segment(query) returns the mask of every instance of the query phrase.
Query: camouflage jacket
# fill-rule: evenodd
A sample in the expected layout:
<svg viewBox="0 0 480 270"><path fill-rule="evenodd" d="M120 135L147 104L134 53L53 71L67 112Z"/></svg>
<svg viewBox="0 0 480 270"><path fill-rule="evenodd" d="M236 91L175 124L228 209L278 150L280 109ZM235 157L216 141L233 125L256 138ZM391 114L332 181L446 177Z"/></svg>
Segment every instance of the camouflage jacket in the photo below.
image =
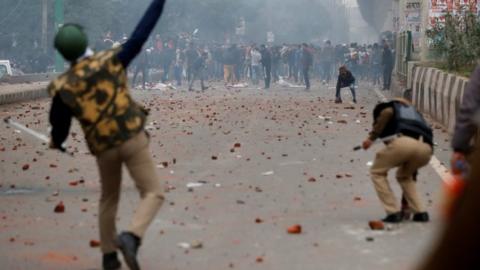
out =
<svg viewBox="0 0 480 270"><path fill-rule="evenodd" d="M119 50L115 49L100 52L89 57L80 60L67 71L54 80L48 87L49 96L60 95L61 100L70 108L74 117L78 119L84 132L87 143L92 154L97 155L105 151L122 144L143 130L147 114L144 108L136 103L130 96L127 86L127 77L126 70L116 56Z"/></svg>

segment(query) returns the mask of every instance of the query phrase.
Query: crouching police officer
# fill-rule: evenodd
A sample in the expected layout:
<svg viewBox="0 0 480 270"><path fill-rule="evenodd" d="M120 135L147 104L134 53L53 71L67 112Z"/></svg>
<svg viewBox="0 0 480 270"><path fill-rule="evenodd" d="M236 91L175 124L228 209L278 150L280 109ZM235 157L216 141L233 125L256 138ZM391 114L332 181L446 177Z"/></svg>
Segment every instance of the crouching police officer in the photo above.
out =
<svg viewBox="0 0 480 270"><path fill-rule="evenodd" d="M140 269L137 260L137 252L145 232L163 203L164 199L161 186L149 150L149 139L144 129L147 114L145 110L131 98L127 85L127 68L133 59L137 56L157 22L162 12L166 0L153 0L146 13L128 41L120 47L90 55L86 55L88 43L86 35L80 26L68 23L60 29L55 38L55 47L71 65L70 69L56 79L49 85L48 90L53 99L50 115L52 147L60 149L69 132L72 117L77 118L82 126L89 149L96 158L101 180L101 194L99 210L99 220L101 247L103 254L103 269L120 269L121 265L116 252L118 247L121 251L128 266L132 269ZM115 221L120 197L122 165L125 164L141 196L140 202L128 230L117 236Z"/></svg>
<svg viewBox="0 0 480 270"><path fill-rule="evenodd" d="M404 99L394 99L393 101L377 105L373 112L374 116L374 120L373 129L370 134L368 139L363 142L363 149L368 150L376 139L383 139L386 145L386 147L377 153L374 163L371 169L371 176L378 196L387 214L387 216L382 221L392 223L402 222L403 216L387 180L388 170L398 167L396 178L403 191L404 196L409 206L413 212L413 221L420 222L429 222L429 216L424 207L417 192L416 183L413 178L419 168L426 166L429 162L433 153L433 135L432 131L420 113Z"/></svg>

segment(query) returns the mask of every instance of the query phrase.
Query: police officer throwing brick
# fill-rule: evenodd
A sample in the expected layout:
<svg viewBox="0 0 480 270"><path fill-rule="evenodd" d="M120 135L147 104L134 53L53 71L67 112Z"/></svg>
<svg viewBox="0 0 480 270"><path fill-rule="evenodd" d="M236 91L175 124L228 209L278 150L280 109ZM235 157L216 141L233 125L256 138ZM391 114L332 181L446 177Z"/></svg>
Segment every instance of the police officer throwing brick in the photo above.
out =
<svg viewBox="0 0 480 270"><path fill-rule="evenodd" d="M433 135L432 130L418 111L407 101L403 99L394 99L393 101L379 104L374 110L374 120L373 129L370 133L368 138L363 143L363 149L368 150L376 139L385 139L386 147L378 152L376 155L374 163L370 170L373 183L378 196L387 214L383 221L389 223L397 223L403 221L403 216L387 179L388 171L394 168L398 168L396 175L397 180L402 189L405 198L409 206L413 212L413 221L418 222L429 222L429 216L424 207L420 199L414 179L414 176L417 171L428 164L433 153Z"/></svg>
<svg viewBox="0 0 480 270"><path fill-rule="evenodd" d="M128 266L132 269L140 269L137 259L137 252L145 232L163 203L164 199L161 186L149 150L149 139L144 129L147 115L146 110L132 99L127 86L127 68L133 59L139 54L162 13L165 0L153 0L146 13L127 42L120 47L88 55L88 39L81 26L73 24L67 24L60 28L55 38L55 47L71 65L70 69L53 81L47 89L53 99L50 115L50 122L53 128L51 134L51 147L59 149L68 136L72 117L78 119L81 125L90 151L96 158L101 180L101 195L99 209L99 220L101 247L103 255L103 269L121 269L121 264L117 256L117 248L121 251ZM117 236L115 221L120 197L122 165L126 166L142 198L128 229Z"/></svg>

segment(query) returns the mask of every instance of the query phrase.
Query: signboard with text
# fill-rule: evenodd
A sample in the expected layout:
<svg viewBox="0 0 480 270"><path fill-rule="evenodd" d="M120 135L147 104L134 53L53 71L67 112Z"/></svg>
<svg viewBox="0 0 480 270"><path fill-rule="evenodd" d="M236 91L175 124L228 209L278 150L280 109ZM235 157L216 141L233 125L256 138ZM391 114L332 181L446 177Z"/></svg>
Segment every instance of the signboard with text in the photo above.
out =
<svg viewBox="0 0 480 270"><path fill-rule="evenodd" d="M429 0L429 26L434 26L438 23L443 24L445 21L445 16L447 13L456 14L462 14L466 12L471 12L478 15L479 10L480 6L479 7L480 2L477 0Z"/></svg>

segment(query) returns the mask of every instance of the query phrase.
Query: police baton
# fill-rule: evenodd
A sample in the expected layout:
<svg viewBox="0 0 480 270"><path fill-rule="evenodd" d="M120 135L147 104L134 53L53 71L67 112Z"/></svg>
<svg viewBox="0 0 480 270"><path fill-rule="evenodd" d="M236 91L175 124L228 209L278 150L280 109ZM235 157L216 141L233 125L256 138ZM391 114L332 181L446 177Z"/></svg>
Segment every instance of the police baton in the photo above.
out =
<svg viewBox="0 0 480 270"><path fill-rule="evenodd" d="M389 141L398 137L398 134L396 134L382 138L380 138L374 141L372 145L374 145L382 142L384 143ZM353 151L358 151L364 148L360 145L353 147Z"/></svg>
<svg viewBox="0 0 480 270"><path fill-rule="evenodd" d="M45 135L41 133L27 127L11 119L11 117L5 117L4 122L8 125L26 133L43 142L47 144L47 145L50 144L50 139ZM73 157L75 155L71 152L68 152L63 145L59 149L60 151L69 155Z"/></svg>

